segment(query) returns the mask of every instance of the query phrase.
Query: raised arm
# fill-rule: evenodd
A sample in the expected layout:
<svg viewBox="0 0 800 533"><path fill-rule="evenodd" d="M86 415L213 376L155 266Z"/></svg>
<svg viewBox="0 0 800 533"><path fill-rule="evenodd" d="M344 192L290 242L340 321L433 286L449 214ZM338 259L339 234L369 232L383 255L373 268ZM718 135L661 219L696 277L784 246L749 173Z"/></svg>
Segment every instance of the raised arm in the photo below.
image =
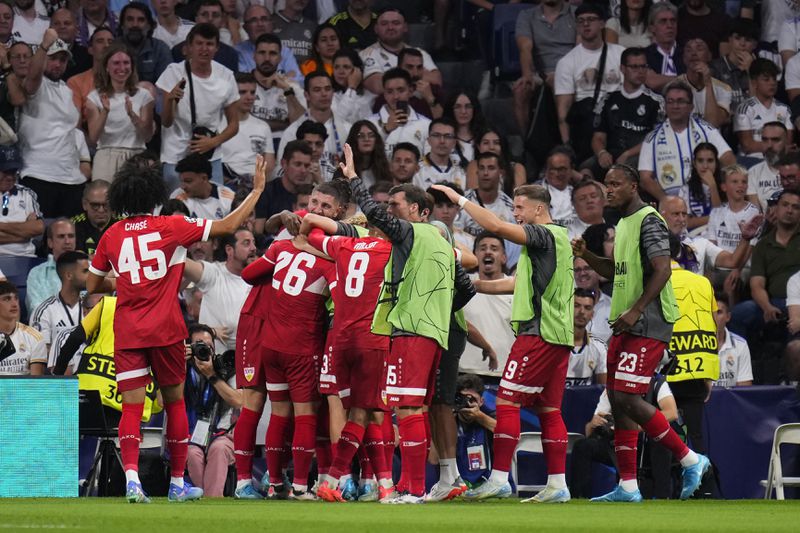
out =
<svg viewBox="0 0 800 533"><path fill-rule="evenodd" d="M355 170L352 148L346 143L344 149L345 163L340 163L340 167L345 177L349 181L354 198L369 221L384 233L394 243L405 242L413 233L412 223L394 217L374 201L361 180Z"/></svg>
<svg viewBox="0 0 800 533"><path fill-rule="evenodd" d="M327 234L332 235L337 234L338 226L337 222L329 218L311 213L308 213L302 220L299 232L305 235L309 235L314 228L319 228Z"/></svg>
<svg viewBox="0 0 800 533"><path fill-rule="evenodd" d="M253 189L239 206L233 211L221 220L212 222L210 233L210 237L216 237L233 233L240 227L241 227L252 212L260 196L264 190L266 181L266 161L262 155L258 155L256 159Z"/></svg>
<svg viewBox="0 0 800 533"><path fill-rule="evenodd" d="M527 237L523 227L521 225L509 223L502 220L492 212L466 199L466 198L447 186L436 184L431 187L446 194L451 201L457 204L469 214L476 223L488 231L513 242L523 245L527 244Z"/></svg>
<svg viewBox="0 0 800 533"><path fill-rule="evenodd" d="M41 44L37 49L31 61L28 73L23 82L23 87L27 95L34 95L40 88L44 73L48 50L55 42L58 38L58 35L54 29L48 28L43 37Z"/></svg>
<svg viewBox="0 0 800 533"><path fill-rule="evenodd" d="M498 280L481 280L479 279L472 282L477 292L484 294L513 294L515 283L515 277L509 277Z"/></svg>
<svg viewBox="0 0 800 533"><path fill-rule="evenodd" d="M198 283L202 276L204 269L203 262L193 260L186 257L183 277L187 280L194 283Z"/></svg>

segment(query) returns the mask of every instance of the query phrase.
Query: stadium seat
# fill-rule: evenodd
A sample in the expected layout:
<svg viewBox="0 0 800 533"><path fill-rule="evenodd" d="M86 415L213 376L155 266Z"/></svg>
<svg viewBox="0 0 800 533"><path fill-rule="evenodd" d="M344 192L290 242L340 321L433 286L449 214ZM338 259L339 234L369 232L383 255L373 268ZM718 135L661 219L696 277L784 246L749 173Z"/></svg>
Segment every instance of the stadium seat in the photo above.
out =
<svg viewBox="0 0 800 533"><path fill-rule="evenodd" d="M521 72L519 52L516 43L515 34L517 18L522 11L533 8L530 4L499 4L494 6L493 12L492 35L492 51L496 67L494 73L495 79L510 79L518 76Z"/></svg>
<svg viewBox="0 0 800 533"><path fill-rule="evenodd" d="M545 488L545 485L538 485L520 484L518 474L518 456L520 452L534 453L543 454L543 449L541 439L541 432L524 432L520 434L520 438L512 459L511 473L517 493L522 492L537 492ZM585 437L578 433L568 433L567 455L569 455L575 442Z"/></svg>
<svg viewBox="0 0 800 533"><path fill-rule="evenodd" d="M784 486L800 486L800 477L783 477L780 449L781 444L791 444L800 445L800 423L791 423L778 426L775 431L774 435L767 479L760 483L766 486L764 499L771 499L773 487L777 500L784 500Z"/></svg>
<svg viewBox="0 0 800 533"><path fill-rule="evenodd" d="M19 288L25 287L28 274L32 268L44 262L44 259L37 257L25 257L5 256L0 258L0 268L8 280Z"/></svg>

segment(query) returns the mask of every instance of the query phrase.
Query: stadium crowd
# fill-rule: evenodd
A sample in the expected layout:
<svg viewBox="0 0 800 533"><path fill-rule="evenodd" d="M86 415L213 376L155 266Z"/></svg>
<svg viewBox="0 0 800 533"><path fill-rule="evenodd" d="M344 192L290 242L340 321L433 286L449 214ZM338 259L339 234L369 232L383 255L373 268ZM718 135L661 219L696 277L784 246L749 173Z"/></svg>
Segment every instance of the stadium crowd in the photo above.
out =
<svg viewBox="0 0 800 533"><path fill-rule="evenodd" d="M491 13L507 1L275 0L152 0L1 0L0 5L0 265L27 264L31 269L0 283L0 330L17 349L0 361L0 375L79 374L82 388L114 387L105 404L126 414L125 396L116 393L113 326L117 299L107 290L86 291L90 273L139 276L140 261L147 280L162 266L183 265L178 301L188 333L185 387L149 387L135 424L164 408L173 419L176 397L187 406L190 452L169 449L207 496L222 496L229 465L236 464L239 498L422 501L425 459L439 464L439 478L425 499L480 498L480 478L499 483L491 434L529 403L517 397L491 411L484 406L483 390L504 390L515 371L514 278L532 275L530 249L577 239L589 253L570 256L567 306L556 310L573 317L574 327L553 344L567 348L564 383L540 393L545 406L536 405L545 441L555 433L563 388L606 383L609 344L616 335L612 305L614 279L596 265L614 258L617 225L626 216L608 194L607 177L621 171L668 228L673 285L681 317L705 313L712 319L676 324L666 340L677 359L641 391L668 422L681 418L693 451L675 453L689 470L705 450L701 416L712 387L797 383L800 373L800 161L794 130L800 125L800 5L783 1L542 0L517 13L515 33L520 71L513 81L497 75L503 58L494 53ZM396 383L394 356L362 371L385 380L385 388L355 392L366 374L336 375L344 359L389 351L387 337L364 341L333 322L340 348L328 349L326 299L343 291L333 317L368 299L370 319L385 280L400 307L408 267L421 287L432 288L436 257L448 257L450 303L427 303L432 324L452 324L392 337L392 349L425 353L440 366L421 396ZM197 227L172 229L183 241L168 262L145 245L112 263L101 238L124 217L151 213L182 216ZM143 212L115 212L110 194L117 181L158 174L166 194ZM246 357L261 330L270 353L314 355L314 366L285 368L278 377ZM486 69L479 97L436 66L458 58L482 59ZM271 407L265 447L268 472L262 485L251 481L256 427L268 398ZM513 103L513 124L491 124L481 109L505 89ZM612 400L604 396L587 426L587 436L611 429ZM431 50L410 43L409 23L432 21ZM611 436L603 446L577 446L572 455L609 462ZM563 466L548 458L549 488L565 489ZM564 227L564 231L517 234L503 223ZM475 51L453 37L451 18L456 12ZM516 199L542 203L549 214L527 216ZM360 242L388 269L368 273ZM398 441L403 471L396 493L391 464ZM268 286L282 288L285 298L261 310ZM573 496L588 496L586 477L574 473ZM307 481L313 458L319 477L313 489ZM168 445L186 438L167 429ZM294 479L283 481L291 457ZM541 501L567 501L554 492ZM331 261L301 262L324 254ZM185 474L172 468L174 484ZM193 499L192 488L175 497Z"/></svg>

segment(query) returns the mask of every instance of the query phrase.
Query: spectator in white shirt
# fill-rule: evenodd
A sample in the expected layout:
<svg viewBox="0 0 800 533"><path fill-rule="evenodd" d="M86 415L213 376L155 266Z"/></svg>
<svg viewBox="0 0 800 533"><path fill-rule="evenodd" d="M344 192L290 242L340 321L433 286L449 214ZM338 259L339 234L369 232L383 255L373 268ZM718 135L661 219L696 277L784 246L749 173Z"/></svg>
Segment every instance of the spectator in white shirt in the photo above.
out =
<svg viewBox="0 0 800 533"><path fill-rule="evenodd" d="M175 169L179 175L180 187L171 193L170 198L175 198L182 201L188 208L191 216L197 218L219 220L225 217L231 210L231 206L235 193L227 187L210 182L211 164L203 155L193 154L178 162Z"/></svg>
<svg viewBox="0 0 800 533"><path fill-rule="evenodd" d="M576 288L591 293L594 301L592 309L593 313L586 328L593 337L598 339L604 343L608 343L612 333L608 320L610 312L611 298L601 291L600 284L601 278L588 264L584 259L575 257L573 267Z"/></svg>
<svg viewBox="0 0 800 533"><path fill-rule="evenodd" d="M31 239L42 234L45 228L40 210L36 193L29 188L16 184L17 172L23 166L19 151L15 145L0 146L0 194L2 195L0 211L0 256L20 256L35 257L35 247Z"/></svg>
<svg viewBox="0 0 800 533"><path fill-rule="evenodd" d="M365 90L363 83L363 62L357 52L349 48L344 48L337 51L333 59L333 77L334 94L332 106L335 113L347 121L352 123L369 116L372 112L372 104L376 97L372 92Z"/></svg>
<svg viewBox="0 0 800 533"><path fill-rule="evenodd" d="M251 110L256 98L257 83L252 73L236 73L235 77L238 89L239 101L237 106L239 119L239 129L236 135L222 145L222 158L225 174L229 179L237 181L240 186L246 187L252 184L252 180L255 170L255 162L257 155L263 155L266 165L266 175L271 176L275 166L275 156L272 132L267 122L251 114Z"/></svg>
<svg viewBox="0 0 800 533"><path fill-rule="evenodd" d="M454 160L452 154L457 142L455 123L449 119L438 118L430 122L428 133L428 140L431 150L422 159L419 170L414 178L414 184L424 190L434 184L446 181L453 183L463 189L466 179L465 172L458 161Z"/></svg>
<svg viewBox="0 0 800 533"><path fill-rule="evenodd" d="M767 123L776 122L783 123L787 130L794 130L791 120L791 112L789 107L775 99L775 95L778 88L777 78L781 72L774 63L767 59L759 58L754 60L749 69L752 96L744 101L737 111L734 122L734 129L739 141L739 155L750 158L761 159L767 146L762 140L762 129Z"/></svg>
<svg viewBox="0 0 800 533"><path fill-rule="evenodd" d="M570 183L574 176L574 165L572 157L574 155L568 147L556 147L551 152L547 159L544 179L542 185L547 189L551 196L550 212L555 224L568 226L577 215L572 204L572 187Z"/></svg>
<svg viewBox="0 0 800 533"><path fill-rule="evenodd" d="M150 140L154 132L154 97L149 91L138 86L138 78L135 65L135 58L126 46L121 44L113 44L105 52L99 69L95 71L96 87L88 96L86 105L89 139L89 143L97 146L92 171L92 178L112 182L119 167L134 154L144 151L146 142Z"/></svg>
<svg viewBox="0 0 800 533"><path fill-rule="evenodd" d="M184 41L193 25L193 22L180 18L175 12L175 8L179 0L152 0L152 4L157 17L157 24L153 32L153 37L162 41L167 44L170 49Z"/></svg>
<svg viewBox="0 0 800 533"><path fill-rule="evenodd" d="M48 358L44 341L41 334L33 328L20 322L20 305L17 287L7 281L1 281L0 286L0 333L8 335L16 350L11 356L5 358L0 361L0 375L24 375L39 376L43 375Z"/></svg>
<svg viewBox="0 0 800 533"><path fill-rule="evenodd" d="M49 28L31 62L30 69L22 84L27 96L26 101L21 109L18 130L24 166L21 171L23 185L31 188L38 194L41 210L45 217L73 216L81 212L81 202L83 187L86 180L80 169L80 155L74 133L80 115L74 105L72 92L61 78L66 69L70 54L67 44L58 39L55 30Z"/></svg>
<svg viewBox="0 0 800 533"><path fill-rule="evenodd" d="M464 315L470 330L467 344L459 363L459 372L463 372L495 377L498 382L514 341L514 333L510 326L512 294L493 294L477 293L464 308ZM505 273L506 261L504 240L496 235L488 232L482 232L475 239L474 249L478 262L478 273L471 275L472 280L499 280L507 277ZM489 347L482 348L476 344L476 330Z"/></svg>
<svg viewBox="0 0 800 533"><path fill-rule="evenodd" d="M352 125L335 114L332 108L333 92L332 78L326 73L319 70L308 74L304 80L304 94L307 104L307 112L287 127L283 133L280 146L276 157L281 158L286 145L297 138L297 130L304 121L311 120L323 124L327 131L327 136L322 157L335 169L343 152L343 146Z"/></svg>
<svg viewBox="0 0 800 533"><path fill-rule="evenodd" d="M729 388L735 386L749 386L753 384L753 378L750 351L746 340L738 335L729 331L726 327L731 317L727 295L717 292L716 297L718 308L714 314L714 318L717 326L717 335L720 366L719 378L714 382L714 386Z"/></svg>
<svg viewBox="0 0 800 533"><path fill-rule="evenodd" d="M391 153L390 168L390 172L393 186L411 183L419 168L420 152L416 145L408 142L400 142L394 146Z"/></svg>
<svg viewBox="0 0 800 533"><path fill-rule="evenodd" d="M211 24L196 24L187 36L185 49L187 60L183 63L174 63L168 66L156 83L163 94L161 159L163 166L164 178L169 188L176 186L178 177L174 167L178 161L190 153L206 154L212 162L212 180L221 185L222 179L221 151L217 148L238 133L238 91L232 72L213 60L219 45L219 30ZM193 125L190 102L193 96L195 103L195 120ZM207 135L194 132L197 127L205 128ZM191 77L187 72L187 67L191 67Z"/></svg>
<svg viewBox="0 0 800 533"><path fill-rule="evenodd" d="M779 171L779 165L786 155L789 144L788 129L784 123L775 121L764 124L761 133L761 143L764 147L762 152L763 160L759 163L749 168L748 173L748 182L747 199L766 213L768 209L768 202L772 196L783 188ZM786 170L786 175L797 175L800 171L800 160L793 156L792 160L799 165L790 165Z"/></svg>
<svg viewBox="0 0 800 533"><path fill-rule="evenodd" d="M428 135L430 120L416 112L408 103L411 93L412 81L408 72L399 68L393 68L383 73L383 92L386 102L378 112L368 118L376 124L383 137L387 157L391 155L396 144L403 142L408 142L415 145L420 153L424 153Z"/></svg>
<svg viewBox="0 0 800 533"><path fill-rule="evenodd" d="M385 84L382 84L382 74L398 66L398 53L408 46L404 40L408 32L408 28L404 16L398 8L387 7L379 13L374 29L377 36L377 42L362 50L360 54L364 62L364 84L367 89L376 94L381 94L385 89ZM422 51L425 72L421 78L435 85L442 86L442 75L427 52Z"/></svg>
<svg viewBox="0 0 800 533"><path fill-rule="evenodd" d="M574 298L574 340L569 362L566 380L567 387L606 383L607 374L606 365L606 357L607 349L605 344L590 333L587 328L593 317L595 304L595 296L593 291L585 289L576 288Z"/></svg>
<svg viewBox="0 0 800 533"><path fill-rule="evenodd" d="M235 349L238 321L241 309L252 287L242 280L241 275L242 270L257 258L255 240L251 231L241 228L232 234L224 236L220 239L217 257L219 261L210 262L187 259L183 277L192 282L203 294L199 312L199 323L208 324L216 333L216 344L218 352Z"/></svg>
<svg viewBox="0 0 800 533"><path fill-rule="evenodd" d="M584 179L578 183L572 188L571 199L576 215L567 225L570 238L580 237L589 226L604 223L603 213L606 202L605 192L602 185L597 181L590 179Z"/></svg>
<svg viewBox="0 0 800 533"><path fill-rule="evenodd" d="M712 209L704 236L709 240L724 250L734 252L742 238L741 226L745 224L759 214L759 209L746 199L747 183L747 171L743 166L735 165L722 169L722 177L721 190L725 193L727 200L720 206Z"/></svg>
<svg viewBox="0 0 800 533"><path fill-rule="evenodd" d="M42 40L45 32L50 25L49 19L37 13L35 0L14 0L15 10L15 15L13 21L13 40L25 42L34 47L38 46Z"/></svg>

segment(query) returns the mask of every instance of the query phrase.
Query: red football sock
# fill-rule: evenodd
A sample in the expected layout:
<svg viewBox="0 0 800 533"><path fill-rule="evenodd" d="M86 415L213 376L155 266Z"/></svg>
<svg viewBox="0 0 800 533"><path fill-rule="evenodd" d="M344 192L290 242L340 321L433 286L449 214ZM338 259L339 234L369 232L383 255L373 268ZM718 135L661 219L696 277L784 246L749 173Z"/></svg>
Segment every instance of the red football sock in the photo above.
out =
<svg viewBox="0 0 800 533"><path fill-rule="evenodd" d="M353 458L358 450L364 438L365 428L349 420L342 430L341 435L334 448L333 461L329 474L337 482L341 476L350 472Z"/></svg>
<svg viewBox="0 0 800 533"><path fill-rule="evenodd" d="M383 446L382 427L374 423L370 423L366 429L364 439L364 449L369 458L372 469L376 475L378 480L387 479L391 479L391 469L387 466Z"/></svg>
<svg viewBox="0 0 800 533"><path fill-rule="evenodd" d="M316 432L316 446L315 450L317 462L317 470L319 476L328 474L332 463L332 448L330 438L329 419L327 407L328 406L324 405L318 410Z"/></svg>
<svg viewBox="0 0 800 533"><path fill-rule="evenodd" d="M252 477L252 469L257 427L261 414L244 407L241 411L234 433L234 452L237 475L237 480L250 480Z"/></svg>
<svg viewBox="0 0 800 533"><path fill-rule="evenodd" d="M188 441L189 437L188 420L184 400L181 399L174 402L165 404L165 408L167 416L166 442L170 455L170 468L172 477L183 477L185 470L188 451Z"/></svg>
<svg viewBox="0 0 800 533"><path fill-rule="evenodd" d="M689 453L689 449L672 428L661 411L656 410L653 416L649 421L642 425L643 430L653 441L658 442L672 452L676 459L680 460Z"/></svg>
<svg viewBox="0 0 800 533"><path fill-rule="evenodd" d="M547 466L548 475L563 474L566 472L566 461L568 438L567 431L560 410L540 413L538 415L541 424L543 452Z"/></svg>
<svg viewBox="0 0 800 533"><path fill-rule="evenodd" d="M510 470L513 454L519 440L520 430L520 408L517 406L501 404L496 406L496 426L494 434L493 443L494 450L493 455L493 469L505 472L509 472Z"/></svg>
<svg viewBox="0 0 800 533"><path fill-rule="evenodd" d="M426 452L430 452L432 444L432 436L431 429L429 412L426 411L421 414L424 420L425 437L426 447Z"/></svg>
<svg viewBox="0 0 800 533"><path fill-rule="evenodd" d="M294 417L295 430L292 442L292 455L294 466L294 476L293 483L297 485L306 486L308 482L308 476L314 451L316 436L316 415L301 415Z"/></svg>
<svg viewBox="0 0 800 533"><path fill-rule="evenodd" d="M360 469L360 473L359 480L370 480L374 477L374 473L373 468L366 450L363 445L359 447L357 454L358 454Z"/></svg>
<svg viewBox="0 0 800 533"><path fill-rule="evenodd" d="M265 439L265 450L268 473L269 473L269 484L278 485L283 483L282 472L285 437L290 421L288 417L279 416L272 412L270 418Z"/></svg>
<svg viewBox="0 0 800 533"><path fill-rule="evenodd" d="M118 428L118 432L121 455L124 467L124 470L133 470L138 472L139 449L141 440L141 436L140 423L144 407L144 403L139 404L122 404L122 414Z"/></svg>
<svg viewBox="0 0 800 533"><path fill-rule="evenodd" d="M425 492L425 480L426 446L425 421L421 414L407 416L399 421L401 457L406 469L408 487L408 491L415 496L422 496Z"/></svg>
<svg viewBox="0 0 800 533"><path fill-rule="evenodd" d="M633 430L615 429L614 436L615 453L617 458L618 470L621 481L637 480L637 454L638 434L638 430Z"/></svg>
<svg viewBox="0 0 800 533"><path fill-rule="evenodd" d="M384 414L384 421L381 427L383 445L386 464L386 467L392 478L395 448L395 435L394 426L392 420L392 414L388 412Z"/></svg>

